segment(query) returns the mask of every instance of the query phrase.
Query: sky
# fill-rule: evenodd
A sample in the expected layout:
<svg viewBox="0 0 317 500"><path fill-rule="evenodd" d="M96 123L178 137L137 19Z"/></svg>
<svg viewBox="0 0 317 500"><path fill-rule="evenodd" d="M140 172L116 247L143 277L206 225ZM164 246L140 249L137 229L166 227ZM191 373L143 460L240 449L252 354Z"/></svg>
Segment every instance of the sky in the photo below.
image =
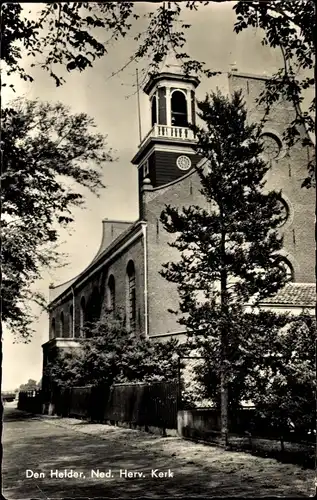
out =
<svg viewBox="0 0 317 500"><path fill-rule="evenodd" d="M86 199L86 208L74 211L75 221L70 232L63 231L60 240L60 251L67 254L68 265L56 271L43 270L42 278L35 286L48 297L49 283L63 283L83 271L89 264L98 250L101 240L102 218L136 221L138 214L137 168L130 163L140 142L139 137L137 102L135 90L135 66L129 66L114 77L110 76L128 61L134 45L133 32L124 40L113 46L105 57L99 60L90 68L81 73L66 73L66 83L60 87L40 68L29 69L35 81L30 83L14 78L16 93L6 93L3 97L3 103L22 95L28 99L55 102L59 101L69 106L73 112L83 112L94 118L98 131L106 135L109 146L115 150L117 161L106 165L103 175L103 181L106 187L97 198L87 192ZM210 69L222 72L218 77L202 80L195 97L202 99L208 91L218 86L225 90L227 82L227 72L235 65L239 72L270 75L278 69L281 62L280 52L261 45L263 31L250 28L237 36L233 31L235 16L232 7L235 2L215 3L202 7L196 12L187 10L181 18L193 26L188 32L186 50L192 58L205 61ZM36 319L33 326L36 331L30 343L13 343L13 333L5 330L3 340L3 373L2 390L14 389L31 378L40 381L42 368L42 344L48 340L48 316L34 308ZM147 96L140 92L142 136L146 135L150 127L150 113ZM138 8L141 14L153 8L153 3L139 2ZM32 15L36 15L37 4L23 4L26 11L32 10ZM27 69L31 61L24 57L24 65Z"/></svg>

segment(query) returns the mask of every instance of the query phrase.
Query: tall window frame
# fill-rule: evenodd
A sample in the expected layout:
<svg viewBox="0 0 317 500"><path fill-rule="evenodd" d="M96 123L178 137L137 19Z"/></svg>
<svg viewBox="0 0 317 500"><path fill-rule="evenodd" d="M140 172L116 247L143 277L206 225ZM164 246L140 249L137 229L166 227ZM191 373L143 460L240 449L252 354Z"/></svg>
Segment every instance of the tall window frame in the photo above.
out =
<svg viewBox="0 0 317 500"><path fill-rule="evenodd" d="M64 330L65 324L64 313L65 312L61 311L60 316L60 330L59 328L60 337L64 337Z"/></svg>
<svg viewBox="0 0 317 500"><path fill-rule="evenodd" d="M156 94L154 94L151 99L151 123L152 127L156 125L158 122L158 99Z"/></svg>
<svg viewBox="0 0 317 500"><path fill-rule="evenodd" d="M107 288L107 305L110 312L114 317L115 314L116 301L115 288L115 279L113 275L111 274L108 279Z"/></svg>
<svg viewBox="0 0 317 500"><path fill-rule="evenodd" d="M79 336L83 336L83 331L85 323L86 307L86 301L84 295L81 299L80 304L80 327Z"/></svg>
<svg viewBox="0 0 317 500"><path fill-rule="evenodd" d="M85 316L87 322L92 322L94 323L100 319L101 309L101 303L100 290L98 286L96 286L98 285L94 286L86 305L86 312Z"/></svg>
<svg viewBox="0 0 317 500"><path fill-rule="evenodd" d="M69 337L73 337L73 326L74 316L73 305L70 305L69 312Z"/></svg>
<svg viewBox="0 0 317 500"><path fill-rule="evenodd" d="M55 338L56 334L56 323L55 318L52 318L51 325L51 338Z"/></svg>
<svg viewBox="0 0 317 500"><path fill-rule="evenodd" d="M143 178L145 178L149 176L149 160L147 159L142 165L143 174Z"/></svg>
<svg viewBox="0 0 317 500"><path fill-rule="evenodd" d="M126 310L127 327L130 331L135 332L136 330L136 320L137 316L136 299L136 276L134 263L131 259L128 263L126 273L126 281L127 285L126 290L126 296L127 312Z"/></svg>

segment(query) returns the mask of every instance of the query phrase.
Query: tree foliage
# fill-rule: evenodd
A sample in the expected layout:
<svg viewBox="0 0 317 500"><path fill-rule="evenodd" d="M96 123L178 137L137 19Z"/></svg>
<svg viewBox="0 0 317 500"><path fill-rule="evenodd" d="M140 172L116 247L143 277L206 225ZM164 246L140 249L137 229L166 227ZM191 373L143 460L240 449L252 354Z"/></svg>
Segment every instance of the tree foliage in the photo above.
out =
<svg viewBox="0 0 317 500"><path fill-rule="evenodd" d="M281 410L290 418L295 425L302 428L306 431L314 431L316 427L316 368L315 364L316 334L316 322L314 318L303 313L301 316L288 319L288 324L275 335L267 328L257 344L258 336L254 335L252 343L252 334L249 343L249 356L254 368L250 373L247 380L250 397L258 409L264 412L273 411L277 412Z"/></svg>
<svg viewBox="0 0 317 500"><path fill-rule="evenodd" d="M316 52L316 6L314 0L299 0L293 3L286 0L266 0L262 1L239 1L234 7L237 17L237 21L234 30L238 33L250 26L264 29L263 45L267 45L273 48L280 48L283 60L283 66L266 83L266 88L259 97L259 102L266 105L266 116L281 97L292 103L295 111L295 116L293 120L284 132L285 141L290 147L297 141L301 139L303 146L313 146L311 137L315 136L315 95L314 91L315 81L314 69ZM308 162L308 175L303 184L306 188L315 185L315 158L313 152ZM306 112L302 108L305 95L309 95L310 103ZM301 132L304 128L307 133L301 138Z"/></svg>
<svg viewBox="0 0 317 500"><path fill-rule="evenodd" d="M261 157L262 149L259 125L247 124L247 112L240 92L235 92L232 99L225 97L219 92L208 95L204 101L198 103L199 115L206 127L195 127L197 140L196 151L207 160L197 171L201 185L201 192L209 209L194 205L180 209L168 205L161 215L161 220L166 231L176 236L169 246L179 250L181 257L179 262L165 264L162 275L171 282L177 283L180 300L180 312L184 314L180 322L194 332L204 329L204 319L209 326L211 312L215 323L223 313L219 299L224 297L228 311L238 309L250 299L258 301L277 291L286 281L286 272L279 264L278 252L282 249L283 241L278 229L283 220L279 193L275 191L264 192L266 174L270 167Z"/></svg>
<svg viewBox="0 0 317 500"><path fill-rule="evenodd" d="M8 75L14 72L26 80L33 80L31 73L26 71L21 63L22 53L35 60L31 65L38 65L46 71L55 79L56 85L60 85L65 81L60 68L66 67L68 71L82 71L93 65L96 59L106 56L110 48L128 35L131 29L136 33L134 39L136 46L124 67L134 61L139 62L147 58L149 65L149 72L156 72L168 51L173 51L183 64L186 72L195 71L209 77L218 73L206 66L205 62L193 59L186 49L187 33L192 24L183 22L181 18L184 11L202 9L212 2L199 1L165 2L160 3L141 16L136 2L72 3L47 3L39 9L36 19L26 17L20 4L9 3L2 5L2 35L1 58L6 63ZM300 131L303 126L311 134L304 138L304 144L312 145L311 136L314 135L315 125L314 121L315 99L312 95L308 111L301 110L305 93L309 90L313 93L315 79L313 70L315 58L315 0L298 0L294 3L287 0L240 0L231 3L236 15L235 32L239 33L251 26L263 30L263 43L273 48L280 47L284 63L280 70L267 81L266 88L260 97L260 102L266 103L267 113L282 96L294 105L296 116L285 132L285 139L290 146L301 139ZM309 187L314 184L314 155L308 160L308 175L303 184ZM224 3L229 0L220 0L216 3ZM144 31L144 17L147 23Z"/></svg>
<svg viewBox="0 0 317 500"><path fill-rule="evenodd" d="M21 392L34 391L39 389L40 385L40 384L35 381L37 380L29 379L27 383L26 384L22 384L20 385L18 390Z"/></svg>
<svg viewBox="0 0 317 500"><path fill-rule="evenodd" d="M209 77L218 72L212 71L202 61L194 60L186 49L187 33L192 24L182 22L181 17L185 10L195 10L206 7L209 2L199 1L181 2L163 2L155 6L142 16L138 12L138 5L133 2L77 3L51 3L41 4L36 16L29 16L27 10L17 3L6 3L1 6L1 32L2 86L13 86L4 76L16 74L27 81L33 81L31 71L25 69L22 57L27 59L29 67L37 65L49 73L59 87L64 81L62 74L65 67L70 71L82 71L92 66L97 59L105 56L112 45L127 36L132 28L136 33L135 38L136 45L125 67L133 61L139 62L147 59L149 63L149 73L156 72L167 53L172 50L183 64L185 72L200 72ZM301 110L305 92L314 87L314 75L309 73L313 68L315 53L315 39L314 35L315 19L315 2L311 0L299 0L295 3L284 0L277 0L248 1L240 0L232 5L238 18L234 28L237 34L250 26L263 29L264 36L263 43L275 48L280 46L283 56L284 66L267 82L265 90L260 97L260 102L265 103L268 113L277 100L282 97L292 102L297 115L285 132L285 138L289 146L301 138L300 129L303 125L310 134L314 134L314 121L312 117L315 107L315 99L312 99L308 112ZM308 160L309 174L303 183L309 187L314 183L314 154ZM304 136L303 145L311 144L311 136ZM146 19L146 30L139 28L139 22L143 23ZM4 111L5 121L11 113L10 109ZM12 284L12 294L16 285Z"/></svg>
<svg viewBox="0 0 317 500"><path fill-rule="evenodd" d="M296 428L307 433L315 429L315 393L316 389L315 364L316 324L315 319L303 312L299 317L259 310L259 314L249 313L242 314L232 326L231 343L232 352L230 358L231 369L229 381L229 397L231 412L235 411L245 402L251 402L260 413L269 416L271 420L277 422L281 417L286 415ZM208 399L215 407L220 407L220 373L218 357L215 353L214 334L210 331L207 337L203 337L197 343L202 358L191 382L191 387L199 386L199 394L193 389L191 396L193 400Z"/></svg>
<svg viewBox="0 0 317 500"><path fill-rule="evenodd" d="M114 383L143 381L142 382L171 381L177 379L178 361L178 356L182 352L182 348L175 339L162 343L147 339L137 337L128 332L119 318L112 319L107 315L103 315L99 321L92 323L84 329L87 339L81 340L81 347L75 350L57 353L56 358L47 366L45 375L58 386L102 385L110 386Z"/></svg>
<svg viewBox="0 0 317 500"><path fill-rule="evenodd" d="M270 167L262 158L263 147L260 138L261 128L257 125L247 123L247 111L240 92L235 92L231 98L222 96L219 91L206 96L205 102L198 102L199 115L205 127L193 127L197 137L196 152L207 161L196 169L200 180L201 190L207 209L196 205L180 208L168 205L161 215L161 221L166 231L176 237L168 244L179 251L180 261L165 263L161 275L176 284L179 296L179 323L185 326L188 334L196 338L201 334L213 334L213 357L219 364L221 376L221 402L222 438L226 443L228 431L229 382L234 363L236 348L235 330L237 318L241 316L244 305L251 300L256 303L277 291L286 281L286 270L279 263L278 253L282 248L283 240L277 229L283 220L279 193L274 191L264 192L266 174Z"/></svg>
<svg viewBox="0 0 317 500"><path fill-rule="evenodd" d="M54 104L18 99L12 103L11 107L3 110L1 118L2 182L1 198L2 208L2 318L11 330L27 339L30 335L32 318L29 307L30 299L44 304L44 298L32 291L31 286L40 277L44 267L61 263L56 247L60 226L66 226L73 221L72 208L83 205L83 187L95 193L103 186L101 178L103 164L112 159L112 152L107 147L106 138L94 130L95 126L94 121L83 113L72 114L66 106L60 103Z"/></svg>

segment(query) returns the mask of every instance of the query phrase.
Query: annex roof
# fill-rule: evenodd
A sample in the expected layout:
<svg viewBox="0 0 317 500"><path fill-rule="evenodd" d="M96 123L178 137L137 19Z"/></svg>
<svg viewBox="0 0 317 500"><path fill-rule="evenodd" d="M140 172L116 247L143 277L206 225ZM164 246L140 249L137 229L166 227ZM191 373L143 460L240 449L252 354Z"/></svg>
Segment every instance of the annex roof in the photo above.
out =
<svg viewBox="0 0 317 500"><path fill-rule="evenodd" d="M316 283L288 283L275 294L262 301L260 305L271 306L279 306L300 307L304 307L311 308L315 307L316 303Z"/></svg>

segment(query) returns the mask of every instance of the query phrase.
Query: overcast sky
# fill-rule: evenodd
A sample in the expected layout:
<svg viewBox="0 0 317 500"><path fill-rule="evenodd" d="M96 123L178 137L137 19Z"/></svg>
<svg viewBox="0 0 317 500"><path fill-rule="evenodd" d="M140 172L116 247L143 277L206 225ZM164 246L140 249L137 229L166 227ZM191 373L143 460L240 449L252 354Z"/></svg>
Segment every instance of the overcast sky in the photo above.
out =
<svg viewBox="0 0 317 500"><path fill-rule="evenodd" d="M67 253L69 265L61 270L51 273L43 270L43 278L37 287L47 296L50 282L56 284L66 281L81 272L92 260L99 247L101 236L101 222L102 218L129 220L133 221L138 217L137 180L137 168L129 163L137 150L139 139L137 109L137 101L135 93L135 67L129 65L125 71L111 78L111 74L126 63L133 47L133 33L126 40L113 47L106 56L95 63L94 67L80 73L66 73L67 83L57 89L53 80L47 74L39 69L30 72L35 78L33 83L16 80L16 94L5 94L5 100L24 95L29 99L39 99L45 101L59 101L70 106L73 112L84 112L94 118L100 132L108 135L109 146L115 149L119 160L105 167L103 179L106 187L98 199L88 193L87 198L86 209L75 211L75 223L70 234L62 233L60 250ZM227 83L227 73L233 63L239 71L261 75L274 73L281 61L279 50L274 51L261 45L262 31L251 29L236 36L233 30L235 15L232 10L233 2L221 4L216 3L200 8L199 12L186 11L182 17L185 22L193 23L189 33L187 50L191 57L206 62L210 69L223 72L220 77L203 81L197 91L197 98L203 98L208 90L220 86L225 92ZM43 313L33 325L37 332L29 344L12 344L12 334L6 330L4 334L3 382L3 390L14 389L31 378L40 380L42 367L42 344L48 340L48 317ZM141 95L142 132L145 136L149 129L149 109L146 95ZM140 13L153 8L153 4L143 3L138 4ZM25 9L36 9L37 5L25 4Z"/></svg>

